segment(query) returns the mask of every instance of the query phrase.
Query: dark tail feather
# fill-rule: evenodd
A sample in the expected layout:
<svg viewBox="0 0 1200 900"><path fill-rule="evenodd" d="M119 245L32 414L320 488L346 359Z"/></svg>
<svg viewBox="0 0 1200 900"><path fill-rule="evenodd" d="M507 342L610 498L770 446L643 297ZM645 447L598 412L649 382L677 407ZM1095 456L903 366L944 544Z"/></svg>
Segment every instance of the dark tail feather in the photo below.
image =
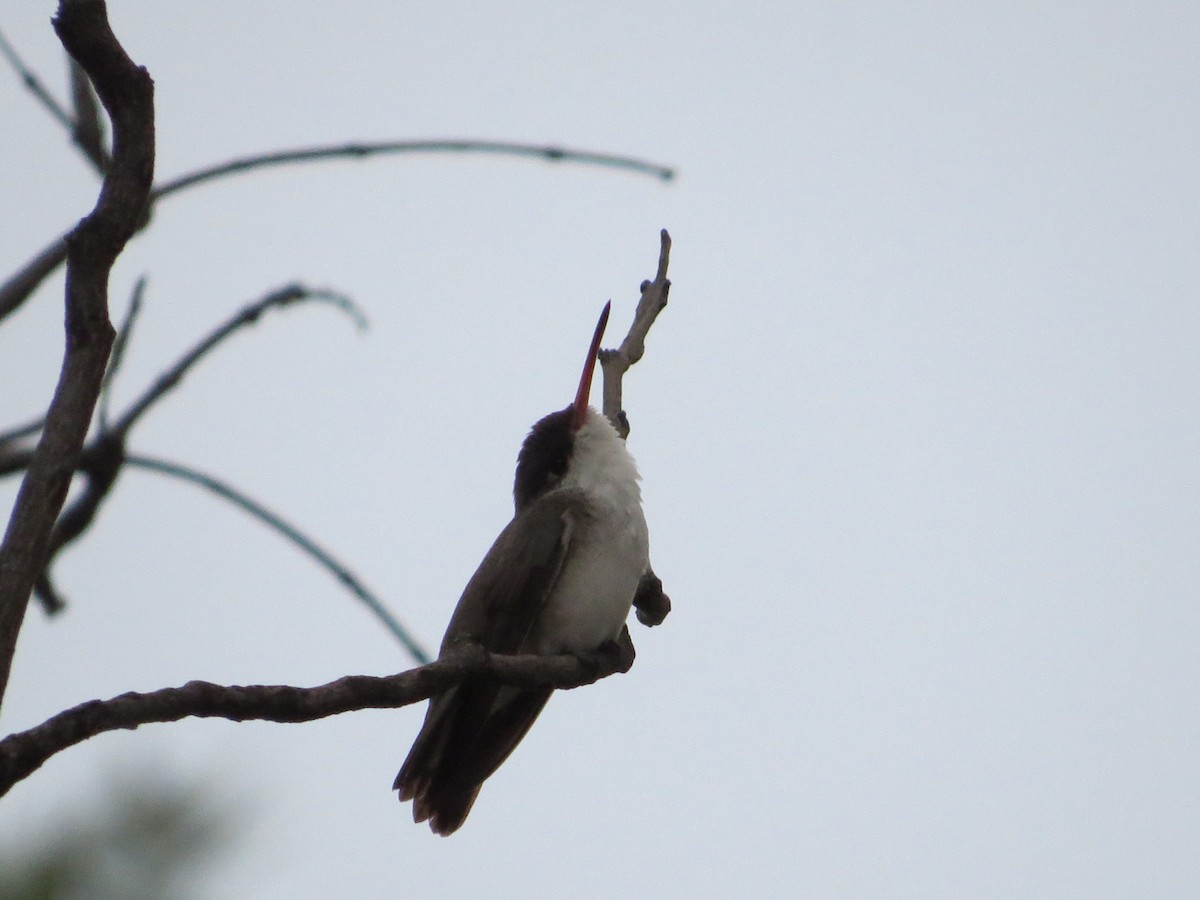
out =
<svg viewBox="0 0 1200 900"><path fill-rule="evenodd" d="M428 821L433 832L448 836L464 823L484 781L503 763L527 732L549 699L552 690L525 691L478 684L467 684L432 701L423 726L393 785L402 801L413 800L414 821Z"/></svg>

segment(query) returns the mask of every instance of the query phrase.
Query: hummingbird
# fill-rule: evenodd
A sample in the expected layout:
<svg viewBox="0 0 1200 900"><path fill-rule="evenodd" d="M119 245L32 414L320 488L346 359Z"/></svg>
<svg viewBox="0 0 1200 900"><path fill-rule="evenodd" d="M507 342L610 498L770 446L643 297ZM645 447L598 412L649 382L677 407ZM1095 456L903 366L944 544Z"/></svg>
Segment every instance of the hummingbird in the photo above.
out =
<svg viewBox="0 0 1200 900"><path fill-rule="evenodd" d="M519 452L514 482L514 516L492 545L468 583L452 615L440 648L440 656L471 642L499 654L574 654L585 660L604 653L625 652L631 664L633 649L625 622L636 599L639 619L648 625L660 623L670 605L650 567L648 530L642 508L637 466L610 420L588 404L593 375L611 304L606 304L595 329L573 404L534 423ZM553 689L505 687L475 677L431 699L422 727L393 785L402 802L412 800L414 822L427 821L433 832L445 836L462 827L485 780L497 770L524 737L552 695Z"/></svg>

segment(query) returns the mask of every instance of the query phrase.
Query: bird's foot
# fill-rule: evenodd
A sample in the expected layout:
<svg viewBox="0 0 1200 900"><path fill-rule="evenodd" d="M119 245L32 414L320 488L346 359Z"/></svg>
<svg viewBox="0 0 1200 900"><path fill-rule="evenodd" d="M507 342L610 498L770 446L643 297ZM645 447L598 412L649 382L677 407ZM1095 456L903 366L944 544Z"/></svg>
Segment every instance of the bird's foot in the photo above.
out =
<svg viewBox="0 0 1200 900"><path fill-rule="evenodd" d="M633 601L638 621L647 626L652 627L661 624L671 610L671 603L669 597L662 591L662 581L651 570L647 570L640 582Z"/></svg>
<svg viewBox="0 0 1200 900"><path fill-rule="evenodd" d="M595 673L602 671L626 673L632 668L636 653L627 627L622 625L622 630L617 639L606 641L594 650L576 654L577 659Z"/></svg>

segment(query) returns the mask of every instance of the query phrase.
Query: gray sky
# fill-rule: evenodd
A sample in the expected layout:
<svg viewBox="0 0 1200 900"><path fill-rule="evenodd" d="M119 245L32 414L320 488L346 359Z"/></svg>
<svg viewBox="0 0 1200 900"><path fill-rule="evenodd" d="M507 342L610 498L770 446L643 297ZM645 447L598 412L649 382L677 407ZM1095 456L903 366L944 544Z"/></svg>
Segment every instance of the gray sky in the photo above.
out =
<svg viewBox="0 0 1200 900"><path fill-rule="evenodd" d="M1189 3L775 4L686 4L246 3L154 4L112 0L115 31L156 80L160 178L252 151L345 140L480 136L635 154L680 167L675 185L599 169L482 157L417 157L294 168L214 184L167 200L113 272L113 312L122 314L134 278L148 274L147 305L115 395L127 401L212 325L267 290L294 279L349 292L372 318L365 335L319 306L273 316L220 351L136 431L133 446L214 472L277 508L339 554L433 647L465 582L508 516L514 455L531 422L568 402L596 311L611 296L616 326L628 325L640 280L653 275L659 227L673 233L672 301L625 386L656 564L676 607L661 629L632 628L640 657L631 674L555 698L525 743L486 786L465 829L446 841L413 824L388 789L423 709L352 714L308 726L182 723L98 738L57 757L0 802L0 834L94 806L116 771L205 779L252 814L238 844L205 878L210 896L232 898L451 896L488 889L492 896L1176 897L1200 894L1200 502L1199 8ZM388 673L409 665L396 643L320 570L231 509L184 485L129 472L95 529L56 569L72 608L56 622L30 612L1 726L19 730L84 699L188 681L317 684L348 673ZM14 77L1 75L0 271L9 272L92 206L96 181ZM0 422L43 410L61 359L61 278L0 330ZM45 3L7 4L0 28L61 94L64 69Z"/></svg>

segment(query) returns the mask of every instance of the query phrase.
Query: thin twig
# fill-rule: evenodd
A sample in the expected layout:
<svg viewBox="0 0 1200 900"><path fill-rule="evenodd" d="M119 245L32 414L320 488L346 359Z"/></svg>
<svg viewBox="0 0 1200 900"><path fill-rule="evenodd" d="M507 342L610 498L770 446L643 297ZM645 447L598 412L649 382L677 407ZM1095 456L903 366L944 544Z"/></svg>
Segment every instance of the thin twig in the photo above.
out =
<svg viewBox="0 0 1200 900"><path fill-rule="evenodd" d="M46 278L56 270L66 259L68 233L56 238L6 280L0 287L0 320L18 309Z"/></svg>
<svg viewBox="0 0 1200 900"><path fill-rule="evenodd" d="M101 387L98 418L101 433L108 431L109 418L108 414L111 395L111 385L120 368L134 326L141 307L146 281L145 274L136 281L125 317L117 333Z"/></svg>
<svg viewBox="0 0 1200 900"><path fill-rule="evenodd" d="M100 434L84 447L77 465L77 471L85 476L84 488L72 496L69 504L58 517L52 532L43 569L34 585L34 595L48 615L54 615L65 609L66 601L53 585L50 572L51 566L60 550L83 534L91 524L104 501L113 489L120 474L124 460L124 443L122 434L111 432Z"/></svg>
<svg viewBox="0 0 1200 900"><path fill-rule="evenodd" d="M42 416L34 420L11 428L0 434L0 451L7 445L35 435L43 429L46 417ZM6 474L0 470L0 475Z"/></svg>
<svg viewBox="0 0 1200 900"><path fill-rule="evenodd" d="M366 318L350 299L329 290L311 289L299 284L291 284L273 291L257 301L249 304L206 336L173 366L157 378L153 384L124 412L112 430L123 435L159 400L179 383L187 373L211 351L239 329L254 323L269 309L306 301L328 303L346 313L361 330L366 327Z"/></svg>
<svg viewBox="0 0 1200 900"><path fill-rule="evenodd" d="M66 341L61 373L33 459L20 486L0 551L0 701L6 689L16 644L34 583L44 568L55 521L63 505L95 408L114 335L108 312L108 281L113 263L142 220L153 179L154 147L153 82L145 69L134 64L110 30L104 3L96 0L61 0L54 26L65 48L87 70L111 120L117 149L94 208L70 234L66 286Z"/></svg>
<svg viewBox="0 0 1200 900"><path fill-rule="evenodd" d="M496 656L477 647L446 655L433 663L391 676L348 676L318 687L302 688L283 685L225 686L199 681L146 693L126 693L107 700L93 700L64 711L37 726L0 740L0 797L57 753L104 732L159 722L170 722L189 717L217 717L237 721L305 722L362 709L390 709L411 705L443 692L470 678L484 678L510 686L573 689L629 669L632 659L583 661L573 656Z"/></svg>
<svg viewBox="0 0 1200 900"><path fill-rule="evenodd" d="M74 142L98 173L103 174L110 162L104 144L103 122L99 114L99 103L90 79L81 66L74 59L69 59L74 115L71 131Z"/></svg>
<svg viewBox="0 0 1200 900"><path fill-rule="evenodd" d="M73 131L75 122L69 112L57 101L32 70L27 66L0 31L0 52L19 76L25 86L52 116L68 131Z"/></svg>
<svg viewBox="0 0 1200 900"><path fill-rule="evenodd" d="M675 177L675 169L626 156L571 150L558 147L494 141L447 139L342 144L252 155L202 169L175 178L155 188L151 195L152 202L197 184L263 167L324 160L359 158L385 154L416 153L474 152L539 158L555 162L562 161L619 168L669 181ZM65 237L59 237L49 244L34 258L0 286L0 320L17 309L47 276L61 264L66 255Z"/></svg>
<svg viewBox="0 0 1200 900"><path fill-rule="evenodd" d="M59 551L86 531L115 485L126 459L125 446L131 429L152 406L169 392L203 357L240 328L256 321L268 309L307 300L330 303L347 314L361 328L367 327L365 318L349 299L328 291L313 291L298 285L284 287L249 305L218 327L150 386L113 426L107 420L107 387L119 364L123 346L122 335L127 337L140 305L142 286L140 281L131 300L130 310L114 348L102 387L100 427L95 437L83 447L76 470L86 476L84 488L76 494L56 522L50 539L43 569L34 585L34 595L51 616L64 608L65 600L54 587L49 571ZM26 448L0 454L0 476L21 470L31 463L34 454ZM428 661L423 651L382 607L378 612L419 662ZM377 602L368 594L364 603Z"/></svg>
<svg viewBox="0 0 1200 900"><path fill-rule="evenodd" d="M601 350L599 356L603 374L603 411L623 438L629 434L629 423L623 407L622 384L625 373L643 357L645 346L645 339L657 317L667 304L670 284L667 274L672 239L664 228L660 234L660 253L656 275L653 281L642 281L641 295L630 330L618 348Z"/></svg>
<svg viewBox="0 0 1200 900"><path fill-rule="evenodd" d="M124 461L129 465L171 476L200 486L232 503L277 532L330 572L369 609L402 644L417 663L423 665L430 662L430 656L410 633L386 607L382 600L369 591L349 569L297 528L266 507L224 482L190 467L138 454L127 454Z"/></svg>
<svg viewBox="0 0 1200 900"><path fill-rule="evenodd" d="M457 139L424 139L418 140L356 143L328 145L251 155L185 174L156 187L153 193L155 199L162 198L187 187L217 178L265 167L297 163L409 153L480 153L532 157L555 162L571 162L623 169L669 181L676 175L673 168L632 157L551 146L515 142Z"/></svg>

